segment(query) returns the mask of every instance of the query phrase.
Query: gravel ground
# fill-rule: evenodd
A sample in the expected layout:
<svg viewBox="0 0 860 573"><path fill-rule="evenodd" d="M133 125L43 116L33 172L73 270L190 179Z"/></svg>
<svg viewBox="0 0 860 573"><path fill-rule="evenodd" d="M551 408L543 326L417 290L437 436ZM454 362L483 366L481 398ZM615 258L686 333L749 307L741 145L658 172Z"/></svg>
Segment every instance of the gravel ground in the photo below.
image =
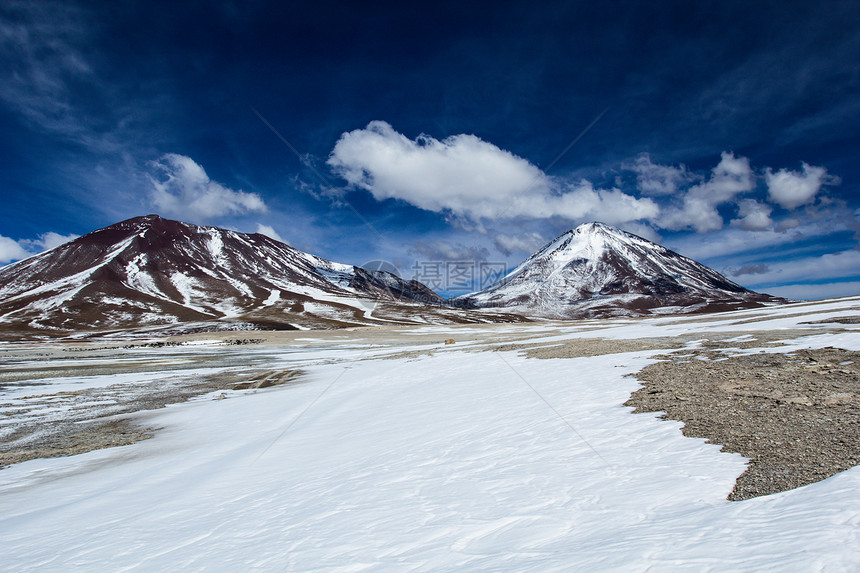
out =
<svg viewBox="0 0 860 573"><path fill-rule="evenodd" d="M741 500L791 489L821 480L860 463L860 353L833 348L803 350L788 354L762 353L727 358L712 350L667 356L662 361L647 367L635 376L646 385L633 394L626 405L635 407L635 412L665 412L665 418L684 422L683 432L685 436L707 438L709 442L723 445L723 451L739 453L751 460L747 469L738 479L729 500Z"/></svg>

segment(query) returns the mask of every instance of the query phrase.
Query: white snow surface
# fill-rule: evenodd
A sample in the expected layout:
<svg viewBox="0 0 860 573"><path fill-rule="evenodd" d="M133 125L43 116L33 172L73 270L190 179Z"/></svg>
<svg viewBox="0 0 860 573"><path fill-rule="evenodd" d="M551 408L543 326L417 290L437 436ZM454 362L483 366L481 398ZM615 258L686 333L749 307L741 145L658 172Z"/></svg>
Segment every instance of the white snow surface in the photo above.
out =
<svg viewBox="0 0 860 573"><path fill-rule="evenodd" d="M206 233L209 235L209 239L207 243L207 246L213 259L217 261L222 256L223 246L223 240L219 231L214 229L207 229Z"/></svg>
<svg viewBox="0 0 860 573"><path fill-rule="evenodd" d="M269 296L263 303L264 306L270 306L276 303L280 298L281 291L277 289L272 289Z"/></svg>
<svg viewBox="0 0 860 573"><path fill-rule="evenodd" d="M306 383L254 392L235 392L223 401L210 396L136 416L142 424L163 428L150 441L71 457L28 461L0 471L0 571L128 570L425 571L851 571L860 570L860 467L795 490L740 502L725 501L746 461L739 455L719 452L721 447L681 436L680 423L660 420L656 414L635 414L622 405L639 385L630 375L651 362L652 351L559 360L528 359L514 352L475 352L435 345L433 356L382 359L392 349L358 344L328 345L311 337L281 349L269 349L273 365L304 368ZM760 329L797 327L801 322L840 315L860 302L856 299L806 309L797 317L798 306L723 314L709 322L664 318L574 324L543 341L584 337L627 338ZM860 333L792 339L792 347L837 346L860 349ZM530 330L538 341L549 326L511 325L497 328L499 333ZM469 331L431 325L411 332L452 336ZM397 350L427 349L418 341Z"/></svg>

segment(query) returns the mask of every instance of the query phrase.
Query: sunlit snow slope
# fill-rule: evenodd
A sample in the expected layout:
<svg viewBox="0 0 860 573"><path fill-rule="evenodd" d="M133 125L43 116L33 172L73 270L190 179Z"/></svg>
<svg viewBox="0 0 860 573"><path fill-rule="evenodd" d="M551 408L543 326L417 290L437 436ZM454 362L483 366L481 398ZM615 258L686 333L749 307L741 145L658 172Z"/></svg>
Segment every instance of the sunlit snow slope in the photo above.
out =
<svg viewBox="0 0 860 573"><path fill-rule="evenodd" d="M460 302L478 307L505 307L527 315L558 318L699 312L753 307L786 301L745 289L713 270L650 241L602 223L588 223L562 234L509 273L500 283L482 291L461 297Z"/></svg>

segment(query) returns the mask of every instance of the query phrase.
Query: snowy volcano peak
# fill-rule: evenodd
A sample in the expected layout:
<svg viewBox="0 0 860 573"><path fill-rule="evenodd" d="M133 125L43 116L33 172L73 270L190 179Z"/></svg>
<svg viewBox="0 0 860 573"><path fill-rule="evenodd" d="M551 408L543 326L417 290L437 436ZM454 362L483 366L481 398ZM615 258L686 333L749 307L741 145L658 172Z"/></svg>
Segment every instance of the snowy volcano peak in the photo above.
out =
<svg viewBox="0 0 860 573"><path fill-rule="evenodd" d="M563 233L517 267L499 283L487 289L462 298L466 303L479 307L507 307L528 315L560 318L703 311L754 306L777 299L749 291L709 268L641 237L599 222L592 222Z"/></svg>
<svg viewBox="0 0 860 573"><path fill-rule="evenodd" d="M529 260L536 259L551 258L559 262L582 259L597 260L607 251L624 249L638 246L647 248L658 246L644 239L603 223L593 222L583 224L572 230L565 232L532 256Z"/></svg>
<svg viewBox="0 0 860 573"><path fill-rule="evenodd" d="M582 295L593 294L603 290L612 280L624 274L631 275L639 274L650 275L657 274L666 267L660 259L684 259L680 255L635 235L599 222L593 222L581 225L560 235L511 272L503 282L508 284L537 278L542 284L555 279L567 286L575 286ZM735 284L738 290L744 290ZM570 279L576 279L575 284Z"/></svg>

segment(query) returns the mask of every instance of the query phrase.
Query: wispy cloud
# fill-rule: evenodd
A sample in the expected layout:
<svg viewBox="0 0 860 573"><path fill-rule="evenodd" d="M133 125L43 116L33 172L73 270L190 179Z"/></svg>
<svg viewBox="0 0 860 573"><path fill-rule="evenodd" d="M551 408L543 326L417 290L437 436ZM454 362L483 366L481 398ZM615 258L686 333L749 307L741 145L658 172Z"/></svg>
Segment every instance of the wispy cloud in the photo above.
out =
<svg viewBox="0 0 860 573"><path fill-rule="evenodd" d="M499 234L494 238L494 244L497 250L506 256L510 256L513 252L531 254L535 252L548 241L536 232L534 232L519 235Z"/></svg>
<svg viewBox="0 0 860 573"><path fill-rule="evenodd" d="M856 281L843 281L838 282L791 284L772 287L767 288L769 294L797 300L814 300L828 298L834 298L848 296L856 296L860 291L860 282Z"/></svg>
<svg viewBox="0 0 860 573"><path fill-rule="evenodd" d="M830 280L860 276L860 252L853 250L846 250L813 257L805 257L779 262L771 262L763 272L753 274L749 280L755 285L772 285L794 283L802 281L813 282L824 282ZM743 267L732 274L739 276L750 273L740 273Z"/></svg>
<svg viewBox="0 0 860 573"><path fill-rule="evenodd" d="M821 222L797 221L797 225L789 229L779 230L772 228L752 231L734 227L699 235L677 235L667 240L667 245L678 252L697 260L704 261L728 257L753 250L759 250L782 246L805 240L823 237L837 231L847 229L832 219Z"/></svg>
<svg viewBox="0 0 860 573"><path fill-rule="evenodd" d="M549 176L530 162L473 135L457 135L441 140L425 135L410 139L384 121L373 121L365 128L342 134L328 158L328 166L352 188L366 189L378 200L397 199L421 209L446 214L451 221L465 220L464 229L473 226L482 230L484 221L521 219L536 220L553 218L575 222L597 220L628 227L638 225L645 234L656 235L654 228L676 231L693 230L699 234L722 230L726 224L720 209L737 209L737 216L730 221L733 228L744 231L761 231L774 226L773 208L761 200L744 196L760 190L760 182L766 179L770 201L783 207L792 208L810 202L824 185L839 183L823 169L803 163L803 173L765 168L754 169L748 158L725 151L706 177L685 167L655 163L647 152L621 164L621 169L635 174L637 194L618 188L600 189L588 180ZM501 239L496 246L502 254L510 254L516 246Z"/></svg>
<svg viewBox="0 0 860 573"><path fill-rule="evenodd" d="M764 263L749 263L744 265L733 271L732 275L737 276L750 275L763 274L770 271L770 266Z"/></svg>
<svg viewBox="0 0 860 573"><path fill-rule="evenodd" d="M469 261L474 262L487 260L490 252L484 247L476 245L468 245L461 243L442 240L432 241L424 241L420 240L415 242L409 252L412 255L419 258L424 261Z"/></svg>
<svg viewBox="0 0 860 573"><path fill-rule="evenodd" d="M61 2L6 2L0 14L0 55L6 64L0 68L0 99L32 124L44 130L74 138L85 138L87 130L84 119L77 114L73 104L74 94L71 85L77 83L93 84L95 80L92 68L79 47L87 41L88 19L79 7Z"/></svg>
<svg viewBox="0 0 860 573"><path fill-rule="evenodd" d="M634 161L625 163L623 167L636 173L636 184L639 191L645 195L660 196L669 196L674 195L697 180L699 176L687 170L686 166L682 164L678 167L671 165L664 165L653 163L648 153L641 153Z"/></svg>

